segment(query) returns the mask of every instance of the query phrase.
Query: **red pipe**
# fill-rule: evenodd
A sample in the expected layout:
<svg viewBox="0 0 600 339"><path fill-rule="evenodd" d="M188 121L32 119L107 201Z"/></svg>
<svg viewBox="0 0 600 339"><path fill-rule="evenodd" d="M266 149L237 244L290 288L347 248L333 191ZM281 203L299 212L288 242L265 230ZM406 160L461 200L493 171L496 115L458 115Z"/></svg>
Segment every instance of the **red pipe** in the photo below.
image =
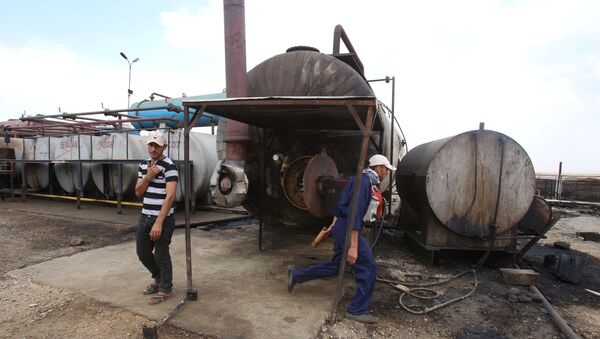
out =
<svg viewBox="0 0 600 339"><path fill-rule="evenodd" d="M241 97L247 97L246 82L246 68L245 23L245 9L244 0L224 0L224 24L225 46L226 78L227 98ZM226 159L231 160L247 160L247 142L250 138L248 125L232 120L227 120L227 130L224 140L227 144L226 151Z"/></svg>

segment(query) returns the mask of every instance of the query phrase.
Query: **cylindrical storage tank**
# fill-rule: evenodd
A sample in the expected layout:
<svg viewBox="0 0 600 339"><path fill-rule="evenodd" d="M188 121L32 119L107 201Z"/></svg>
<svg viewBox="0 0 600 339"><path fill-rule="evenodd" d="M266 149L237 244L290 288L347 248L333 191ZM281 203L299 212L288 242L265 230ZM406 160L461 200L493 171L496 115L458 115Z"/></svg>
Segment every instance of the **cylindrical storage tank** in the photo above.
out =
<svg viewBox="0 0 600 339"><path fill-rule="evenodd" d="M92 159L97 160L141 160L148 157L145 147L145 138L128 133L114 133L92 138ZM134 191L138 173L138 163L124 164L95 164L92 165L91 170L93 181L100 192L113 197L118 191L125 194L131 193ZM121 182L119 179L119 166L121 166Z"/></svg>
<svg viewBox="0 0 600 339"><path fill-rule="evenodd" d="M154 129L159 128L161 123L166 123L167 126L173 128L179 128L184 126L184 113L180 112L170 111L165 108L161 109L142 111L132 111L128 112L128 115L137 117L148 118L156 118L163 117L176 118L179 120L179 124L174 121L153 121L133 122L132 124L135 129ZM164 107L170 104L183 108L182 99L191 100L225 99L227 94L223 93L215 93L217 94L212 94L193 96L178 98L172 98L161 100L144 101L132 104L131 108L155 108ZM205 112L195 127L210 126L213 124L217 124L219 117ZM193 109L190 113L194 113Z"/></svg>
<svg viewBox="0 0 600 339"><path fill-rule="evenodd" d="M377 111L381 118L381 121L383 125L384 133L382 133L382 154L386 156L392 165L396 166L407 152L405 138L398 123L392 121L391 112L387 107L380 102L378 102L378 107ZM389 175L386 179L381 182L380 187L381 191L386 191L391 183L393 188L393 186L395 179L393 175ZM390 157L390 145L392 127L393 125L393 157Z"/></svg>
<svg viewBox="0 0 600 339"><path fill-rule="evenodd" d="M192 129L189 136L190 148L190 152L189 156L193 166L191 171L192 181L192 200L200 204L211 204L211 200L209 190L210 178L217 162L216 141L216 136L204 133L197 132ZM165 153L172 161L182 161L178 166L180 178L176 198L177 201L183 201L185 184L183 163L184 157L184 137L183 130L177 130L169 134L168 138L169 146Z"/></svg>
<svg viewBox="0 0 600 339"><path fill-rule="evenodd" d="M48 161L48 163L24 163L25 179L27 186L36 191L40 191L45 189L48 187L50 179L50 173L49 162L52 161L54 152L54 147L58 141L58 138L44 137L37 137L24 139L23 146L23 160L35 160Z"/></svg>
<svg viewBox="0 0 600 339"><path fill-rule="evenodd" d="M490 225L497 225L496 234L502 234L512 229L526 213L534 197L535 173L531 160L523 148L511 138L501 133L489 130L474 130L451 137L423 144L409 151L399 163L396 175L399 194L414 210L421 213L430 211L441 224L461 236L483 239L491 235Z"/></svg>
<svg viewBox="0 0 600 339"><path fill-rule="evenodd" d="M57 180L62 189L68 193L73 193L77 190L86 190L93 188L90 175L91 169L91 164L84 162L81 165L81 177L79 176L78 163L55 163L54 168L54 172ZM90 160L90 139L88 135L73 135L60 138L61 139L55 144L53 160Z"/></svg>
<svg viewBox="0 0 600 339"><path fill-rule="evenodd" d="M244 169L244 173L250 183L244 203L245 207L269 224L278 224L311 226L322 225L331 219L311 215L307 210L300 208L287 197L284 179L285 165L303 157L310 157L325 152L334 162L341 175L348 177L355 175L363 134L358 130L292 130L282 126L278 128L250 128L253 141L248 144L248 160ZM373 97L374 93L366 79L348 64L333 56L317 52L309 48L300 48L268 58L247 73L247 96L252 97L289 96L340 96ZM391 116L385 112L382 105L377 105L376 118L385 127L383 133L374 133L368 146L367 158L379 152L389 157L389 149L391 129ZM217 146L220 158L224 158L226 153L225 143L228 126L222 119L219 123ZM395 139L395 160L401 153L402 138L398 127ZM274 156L284 161L276 161L266 160L263 172L258 165L265 159L270 159ZM217 197L227 195L217 188L215 192ZM289 115L290 119L296 118L293 111L281 113ZM301 195L302 185L292 185ZM216 177L225 170L222 166L216 170ZM232 194L239 195L241 190L231 190ZM383 183L383 189L390 184L386 179ZM269 140L261 149L261 140ZM240 180L240 187L244 185L244 181ZM263 186L256 184L263 182ZM236 202L242 199L235 198Z"/></svg>

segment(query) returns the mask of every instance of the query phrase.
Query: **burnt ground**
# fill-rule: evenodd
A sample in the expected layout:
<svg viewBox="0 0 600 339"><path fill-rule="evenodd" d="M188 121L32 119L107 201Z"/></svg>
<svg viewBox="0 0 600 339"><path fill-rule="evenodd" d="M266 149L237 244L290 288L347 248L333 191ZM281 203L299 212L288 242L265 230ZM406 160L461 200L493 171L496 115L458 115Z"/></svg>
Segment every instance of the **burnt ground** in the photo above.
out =
<svg viewBox="0 0 600 339"><path fill-rule="evenodd" d="M5 274L9 271L54 258L134 239L134 227L91 221L1 209L0 230L3 235L3 249L0 253L0 337L54 338L79 337L141 337L141 328L150 320L137 314L97 302L82 295L32 282L28 276ZM541 303L524 298L529 294L527 287L513 287L502 283L497 267L512 265L511 257L495 257L477 273L478 285L474 293L466 299L424 315L413 315L404 310L398 302L401 292L382 282L377 283L372 304L373 313L381 318L377 325L366 325L342 319L335 324L322 326L316 337L332 338L561 338L560 334L543 308ZM600 291L600 244L575 237L575 231L600 231L600 216L593 210L556 209L565 215L548 234L548 239L543 240L530 251L523 264L540 272L540 279L537 285L578 334L585 338L600 338L600 298L584 290ZM447 277L469 269L480 257L482 253L441 253L435 265L430 265L424 257L408 248L401 233L385 233L376 248L379 272L384 278L421 283L431 281L427 276ZM585 268L578 285L559 281L551 271L543 267L543 256L567 252L552 246L557 241L570 242L571 248L568 252L583 257ZM470 274L431 288L442 293L440 297L428 303L409 297L404 301L408 307L418 309L423 305L430 305L464 295L473 288L474 278ZM202 337L171 326L163 326L158 333L164 338ZM340 311L349 303L353 293L354 283L347 283ZM511 290L525 302L511 301L507 296ZM256 228L256 225L241 226Z"/></svg>

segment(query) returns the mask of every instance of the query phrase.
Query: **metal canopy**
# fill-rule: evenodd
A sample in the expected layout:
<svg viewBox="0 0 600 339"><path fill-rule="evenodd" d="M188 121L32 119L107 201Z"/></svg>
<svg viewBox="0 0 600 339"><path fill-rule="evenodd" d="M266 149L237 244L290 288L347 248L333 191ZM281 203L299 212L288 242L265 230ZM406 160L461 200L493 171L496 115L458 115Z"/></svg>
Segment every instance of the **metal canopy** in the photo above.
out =
<svg viewBox="0 0 600 339"><path fill-rule="evenodd" d="M205 112L257 126L294 129L318 129L331 130L336 129L361 130L362 140L350 207L349 220L354 220L358 211L358 198L370 135L375 126L381 130L382 126L380 121L376 117L376 99L372 97L262 97L260 98L237 98L222 100L183 101L184 111L185 172L187 178L189 171L189 126L193 126L195 122ZM336 294L332 304L330 319L334 324L337 319L338 307L342 296L343 280L351 237L352 222L348 222L346 228L346 235L338 275ZM189 184L186 184L186 240L189 233ZM190 108L194 108L200 115L195 114L189 124ZM186 257L191 261L189 243L186 249ZM188 277L191 277L191 265L188 265ZM188 289L191 289L191 278L188 278ZM284 114L289 111L294 114Z"/></svg>
<svg viewBox="0 0 600 339"><path fill-rule="evenodd" d="M237 98L218 100L183 100L183 106L259 127L268 128L303 129L328 130L361 130L356 121L357 117L362 123L366 120L368 109L376 106L376 97L252 97L250 98ZM372 129L379 132L383 128L380 120L375 118Z"/></svg>

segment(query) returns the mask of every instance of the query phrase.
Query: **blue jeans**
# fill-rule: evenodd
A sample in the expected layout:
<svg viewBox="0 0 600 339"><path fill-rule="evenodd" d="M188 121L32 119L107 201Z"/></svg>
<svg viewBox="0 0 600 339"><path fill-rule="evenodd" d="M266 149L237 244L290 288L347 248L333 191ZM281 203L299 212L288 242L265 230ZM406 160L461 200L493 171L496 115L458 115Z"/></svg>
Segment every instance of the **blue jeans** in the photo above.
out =
<svg viewBox="0 0 600 339"><path fill-rule="evenodd" d="M370 247L362 235L359 232L358 243L358 258L352 268L355 274L355 278L357 286L356 291L351 303L347 309L347 312L354 315L368 314L368 308L373 292L376 279L377 269L375 260ZM307 268L294 267L292 274L294 280L300 284L312 280L336 276L338 274L342 256L346 230L345 231L346 224L344 219L339 219L333 229L334 248L334 252L331 260L315 264Z"/></svg>
<svg viewBox="0 0 600 339"><path fill-rule="evenodd" d="M138 257L141 262L150 272L153 278L159 285L159 290L168 293L172 292L172 263L169 251L172 236L175 226L175 219L173 215L166 217L164 221L160 238L153 242L150 238L150 231L156 220L156 216L149 216L142 214L140 217L137 228L136 245L136 250Z"/></svg>

